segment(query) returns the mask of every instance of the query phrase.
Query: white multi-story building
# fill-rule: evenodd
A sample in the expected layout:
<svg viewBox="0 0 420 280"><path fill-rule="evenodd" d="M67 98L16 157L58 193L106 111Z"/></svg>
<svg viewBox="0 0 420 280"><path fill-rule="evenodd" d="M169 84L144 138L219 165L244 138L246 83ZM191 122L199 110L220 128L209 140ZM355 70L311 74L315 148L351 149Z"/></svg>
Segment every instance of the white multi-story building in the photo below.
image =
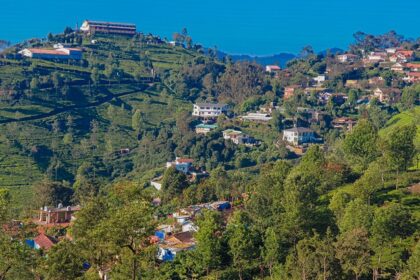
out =
<svg viewBox="0 0 420 280"><path fill-rule="evenodd" d="M193 111L192 115L195 116L203 118L216 118L220 115L224 113L227 113L228 109L228 105L226 104L212 103L196 103L198 104L194 104Z"/></svg>
<svg viewBox="0 0 420 280"><path fill-rule="evenodd" d="M283 131L283 140L297 146L303 144L313 142L315 139L314 131L310 129L302 127L295 127L291 129L287 129Z"/></svg>
<svg viewBox="0 0 420 280"><path fill-rule="evenodd" d="M126 23L107 22L101 21L97 21L85 20L80 28L80 30L86 33L91 34L95 34L99 33L102 34L125 35L135 35L136 33L136 24Z"/></svg>

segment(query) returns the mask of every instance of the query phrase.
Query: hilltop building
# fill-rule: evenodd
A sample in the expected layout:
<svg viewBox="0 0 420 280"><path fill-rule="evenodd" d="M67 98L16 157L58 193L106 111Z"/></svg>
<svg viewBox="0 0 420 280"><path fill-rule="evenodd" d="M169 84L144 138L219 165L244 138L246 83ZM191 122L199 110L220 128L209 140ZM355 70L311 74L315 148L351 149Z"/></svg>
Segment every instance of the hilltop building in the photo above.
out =
<svg viewBox="0 0 420 280"><path fill-rule="evenodd" d="M101 34L124 35L128 35L132 36L136 34L136 24L111 22L97 21L85 20L82 25L80 29L82 31L89 34Z"/></svg>
<svg viewBox="0 0 420 280"><path fill-rule="evenodd" d="M67 60L71 59L76 60L81 60L82 58L82 50L77 48L58 48L53 50L49 49L30 48L26 48L19 52L22 56L30 58L50 60Z"/></svg>

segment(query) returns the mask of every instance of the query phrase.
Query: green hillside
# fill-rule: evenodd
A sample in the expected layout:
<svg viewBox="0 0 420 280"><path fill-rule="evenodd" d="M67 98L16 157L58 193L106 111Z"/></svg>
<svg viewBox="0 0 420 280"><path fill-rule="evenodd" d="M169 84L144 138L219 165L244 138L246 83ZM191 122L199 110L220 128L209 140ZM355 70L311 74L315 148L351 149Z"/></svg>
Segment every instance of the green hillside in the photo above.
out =
<svg viewBox="0 0 420 280"><path fill-rule="evenodd" d="M138 129L144 133L157 134L162 127L173 125L177 111L190 110L190 103L180 99L154 75L163 75L167 72L176 71L182 61L190 61L202 55L196 51L171 46L162 43L156 44L149 43L155 38L95 37L95 44L90 43L92 38L85 38L80 46L83 50L83 61L66 63L33 59L18 59L0 58L0 69L1 92L0 101L0 186L18 190L17 195L27 197L31 196L28 188L45 176L58 180L73 181L78 169L82 163L95 164L99 175L111 175L111 179L124 176L133 169L134 158L138 156L139 134L132 126L133 114L138 110L141 115L141 125ZM150 165L140 161L137 167L141 170L159 167L173 155L167 154ZM37 43L33 45L24 45L8 50L9 55L13 55L21 48L30 46L49 48L52 43ZM130 152L122 155L120 150L129 148ZM61 40L58 34L55 40ZM116 171L112 166L118 166Z"/></svg>
<svg viewBox="0 0 420 280"><path fill-rule="evenodd" d="M418 151L420 151L420 107L416 106L416 107L410 110L406 111L403 112L394 116L388 121L386 125L379 133L380 136L384 137L388 134L393 130L398 127L415 124L417 128L417 132L415 140L415 144L417 148Z"/></svg>

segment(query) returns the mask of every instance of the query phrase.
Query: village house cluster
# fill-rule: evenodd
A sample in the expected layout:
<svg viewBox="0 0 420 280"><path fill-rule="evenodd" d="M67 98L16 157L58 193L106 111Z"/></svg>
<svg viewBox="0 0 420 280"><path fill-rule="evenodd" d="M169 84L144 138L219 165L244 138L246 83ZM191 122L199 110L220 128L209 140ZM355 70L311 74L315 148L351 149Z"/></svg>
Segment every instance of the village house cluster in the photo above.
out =
<svg viewBox="0 0 420 280"><path fill-rule="evenodd" d="M174 221L170 224L161 224L156 230L155 234L152 238L153 241L158 244L158 248L157 259L164 262L167 261L173 261L177 254L177 253L188 250L193 250L197 244L193 234L198 231L198 227L195 223L196 219L199 217L203 210L216 211L224 212L223 213L226 218L231 213L232 207L231 203L227 201L216 201L218 202L206 203L197 205L193 205L176 211L168 216L169 220Z"/></svg>
<svg viewBox="0 0 420 280"><path fill-rule="evenodd" d="M24 241L26 245L35 250L41 250L45 252L49 250L53 246L64 239L71 239L70 235L62 236L53 236L46 233L51 229L67 229L76 218L75 214L82 209L80 206L64 206L60 203L57 207L45 206L39 209L36 216L31 222L34 226L36 234L33 238L28 238ZM5 225L3 227L10 236L15 236L23 226L23 222L16 221Z"/></svg>

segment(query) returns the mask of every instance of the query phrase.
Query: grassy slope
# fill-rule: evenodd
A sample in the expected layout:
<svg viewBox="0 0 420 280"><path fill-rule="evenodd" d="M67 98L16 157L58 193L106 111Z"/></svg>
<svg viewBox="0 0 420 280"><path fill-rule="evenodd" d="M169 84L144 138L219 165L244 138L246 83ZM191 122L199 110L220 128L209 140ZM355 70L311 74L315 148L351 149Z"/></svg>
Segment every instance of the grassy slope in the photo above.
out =
<svg viewBox="0 0 420 280"><path fill-rule="evenodd" d="M417 127L417 133L415 141L415 145L420 152L420 107L418 106L413 109L408 111L403 112L391 118L386 125L379 133L381 137L385 137L389 132L396 128L401 126L415 124Z"/></svg>

